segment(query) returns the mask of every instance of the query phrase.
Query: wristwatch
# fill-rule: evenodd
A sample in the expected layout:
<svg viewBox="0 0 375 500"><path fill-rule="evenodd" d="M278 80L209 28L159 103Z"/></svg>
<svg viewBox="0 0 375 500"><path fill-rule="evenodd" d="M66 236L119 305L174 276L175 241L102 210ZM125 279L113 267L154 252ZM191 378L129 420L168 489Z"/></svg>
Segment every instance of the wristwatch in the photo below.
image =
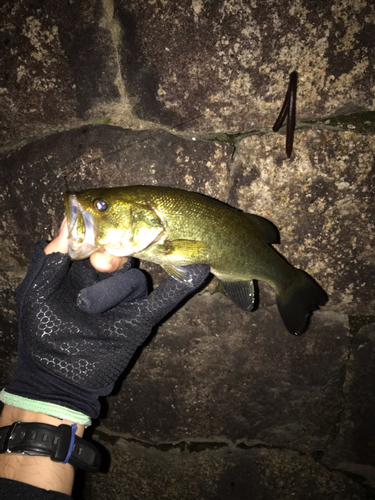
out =
<svg viewBox="0 0 375 500"><path fill-rule="evenodd" d="M0 427L0 453L18 453L36 456L49 456L53 461L71 464L74 468L80 468L86 471L95 472L99 470L101 462L101 457L100 453L95 446L79 437L75 436L76 427L62 424L57 427L49 424L41 423L14 422L11 426Z"/></svg>

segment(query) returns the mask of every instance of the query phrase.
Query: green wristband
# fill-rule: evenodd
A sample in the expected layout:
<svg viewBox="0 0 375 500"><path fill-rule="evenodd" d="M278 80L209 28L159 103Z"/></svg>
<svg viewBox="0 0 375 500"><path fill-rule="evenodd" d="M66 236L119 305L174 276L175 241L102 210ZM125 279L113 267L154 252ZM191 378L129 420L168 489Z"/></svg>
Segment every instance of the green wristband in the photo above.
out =
<svg viewBox="0 0 375 500"><path fill-rule="evenodd" d="M51 403L31 399L8 393L3 389L0 393L0 401L5 404L26 410L42 413L60 419L66 420L83 425L86 427L90 426L92 422L90 418L84 414L71 409Z"/></svg>

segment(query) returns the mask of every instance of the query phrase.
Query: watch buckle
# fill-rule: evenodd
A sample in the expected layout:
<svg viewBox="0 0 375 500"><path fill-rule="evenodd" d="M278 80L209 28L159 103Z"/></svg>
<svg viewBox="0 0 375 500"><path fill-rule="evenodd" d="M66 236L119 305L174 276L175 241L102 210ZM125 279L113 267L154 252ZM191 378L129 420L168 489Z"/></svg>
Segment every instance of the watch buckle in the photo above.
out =
<svg viewBox="0 0 375 500"><path fill-rule="evenodd" d="M12 453L11 445L10 441L15 438L14 437L16 427L22 422L18 421L10 425L9 429L5 438L3 446L3 452Z"/></svg>

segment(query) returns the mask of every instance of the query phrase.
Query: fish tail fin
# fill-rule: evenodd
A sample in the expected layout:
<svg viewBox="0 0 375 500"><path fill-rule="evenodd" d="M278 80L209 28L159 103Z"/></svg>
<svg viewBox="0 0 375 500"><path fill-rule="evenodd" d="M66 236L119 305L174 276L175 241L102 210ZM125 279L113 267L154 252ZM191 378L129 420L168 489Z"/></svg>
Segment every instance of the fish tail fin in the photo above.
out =
<svg viewBox="0 0 375 500"><path fill-rule="evenodd" d="M307 328L310 315L315 310L326 303L328 297L326 293L315 280L302 270L295 269L295 280L285 288L277 292L276 299L277 305L281 316L288 331L294 335L299 335Z"/></svg>

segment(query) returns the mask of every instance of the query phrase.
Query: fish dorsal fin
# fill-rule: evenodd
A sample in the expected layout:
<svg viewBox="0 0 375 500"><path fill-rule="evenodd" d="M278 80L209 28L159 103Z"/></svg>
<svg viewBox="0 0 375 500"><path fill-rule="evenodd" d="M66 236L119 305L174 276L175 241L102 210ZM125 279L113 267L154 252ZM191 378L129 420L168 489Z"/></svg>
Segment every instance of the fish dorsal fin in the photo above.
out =
<svg viewBox="0 0 375 500"><path fill-rule="evenodd" d="M226 292L232 301L241 309L245 311L250 311L254 308L255 297L254 284L253 279L249 281L222 281L222 283Z"/></svg>
<svg viewBox="0 0 375 500"><path fill-rule="evenodd" d="M276 244L280 242L279 233L277 227L270 221L262 217L252 214L244 213L243 215L255 226L259 229L268 244Z"/></svg>

